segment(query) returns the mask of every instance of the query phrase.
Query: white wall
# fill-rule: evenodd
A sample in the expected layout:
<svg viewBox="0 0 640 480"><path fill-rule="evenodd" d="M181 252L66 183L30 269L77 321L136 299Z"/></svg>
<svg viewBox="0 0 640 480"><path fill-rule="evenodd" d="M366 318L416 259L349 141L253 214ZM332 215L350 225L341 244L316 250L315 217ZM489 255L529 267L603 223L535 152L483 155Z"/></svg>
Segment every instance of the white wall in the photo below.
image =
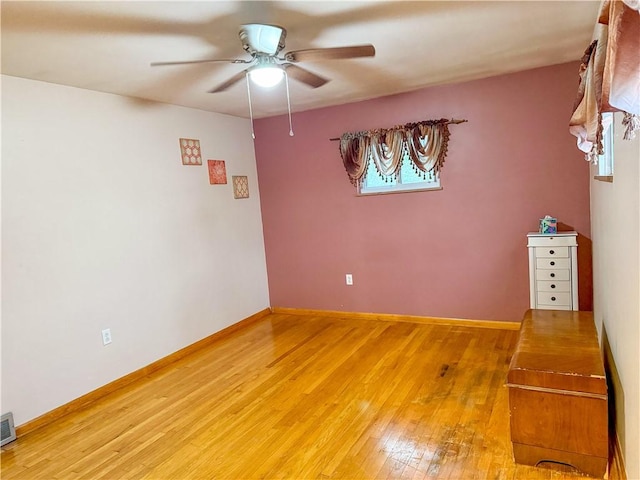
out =
<svg viewBox="0 0 640 480"><path fill-rule="evenodd" d="M596 323L607 339L614 364L613 380L617 419L617 428L623 446L628 479L640 479L639 453L640 449L640 290L640 179L639 171L640 157L640 138L630 141L622 140L621 114L616 114L614 149L614 182L610 183L591 180L591 202L594 286L594 312Z"/></svg>
<svg viewBox="0 0 640 480"><path fill-rule="evenodd" d="M269 302L254 150L248 120L170 105L142 103L133 99L17 78L2 76L2 412L13 411L17 426L266 308ZM179 137L200 139L205 166L182 166L180 158ZM206 159L226 160L228 185L209 185ZM230 178L233 174L249 177L250 199L234 200ZM102 346L101 329L111 327L113 344Z"/></svg>

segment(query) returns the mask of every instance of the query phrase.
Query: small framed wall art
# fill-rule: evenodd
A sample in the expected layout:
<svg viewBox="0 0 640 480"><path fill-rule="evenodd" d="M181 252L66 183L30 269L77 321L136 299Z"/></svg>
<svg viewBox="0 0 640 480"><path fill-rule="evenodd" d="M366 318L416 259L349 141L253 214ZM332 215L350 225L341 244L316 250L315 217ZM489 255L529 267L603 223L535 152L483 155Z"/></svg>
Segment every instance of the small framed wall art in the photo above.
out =
<svg viewBox="0 0 640 480"><path fill-rule="evenodd" d="M183 165L202 165L202 158L201 153L200 144L199 140L195 139L179 138L180 144L181 156Z"/></svg>
<svg viewBox="0 0 640 480"><path fill-rule="evenodd" d="M219 160L207 160L210 184L227 184L227 179L226 172L225 161Z"/></svg>
<svg viewBox="0 0 640 480"><path fill-rule="evenodd" d="M233 189L234 193L234 198L236 199L249 198L248 177L246 176L232 176Z"/></svg>

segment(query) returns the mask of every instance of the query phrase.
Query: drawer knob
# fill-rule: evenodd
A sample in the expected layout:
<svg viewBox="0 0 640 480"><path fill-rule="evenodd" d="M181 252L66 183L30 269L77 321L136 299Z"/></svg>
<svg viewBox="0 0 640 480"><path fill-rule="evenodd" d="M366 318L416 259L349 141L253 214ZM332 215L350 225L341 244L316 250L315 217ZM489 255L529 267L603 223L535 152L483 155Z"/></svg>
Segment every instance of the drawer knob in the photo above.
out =
<svg viewBox="0 0 640 480"><path fill-rule="evenodd" d="M552 297L551 298L552 301L556 301L556 297L554 296Z"/></svg>
<svg viewBox="0 0 640 480"><path fill-rule="evenodd" d="M552 256L555 252L554 250L550 250L549 252Z"/></svg>
<svg viewBox="0 0 640 480"><path fill-rule="evenodd" d="M551 261L550 264L552 266L556 265L555 264L555 261Z"/></svg>
<svg viewBox="0 0 640 480"><path fill-rule="evenodd" d="M555 273L550 273L550 277L553 278L555 277Z"/></svg>
<svg viewBox="0 0 640 480"><path fill-rule="evenodd" d="M551 284L551 288L553 289L557 287L556 286L555 284Z"/></svg>

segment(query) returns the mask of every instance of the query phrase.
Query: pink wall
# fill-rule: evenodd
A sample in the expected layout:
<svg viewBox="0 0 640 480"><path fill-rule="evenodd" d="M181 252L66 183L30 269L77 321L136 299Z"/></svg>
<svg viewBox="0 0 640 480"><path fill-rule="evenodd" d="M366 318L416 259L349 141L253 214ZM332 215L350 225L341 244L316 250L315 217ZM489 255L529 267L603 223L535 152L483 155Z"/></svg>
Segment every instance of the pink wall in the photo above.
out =
<svg viewBox="0 0 640 480"><path fill-rule="evenodd" d="M257 120L255 142L264 229L271 306L475 319L520 320L529 303L526 233L537 229L537 219L549 213L582 234L581 241L590 252L589 170L566 127L577 88L577 63L572 63L454 85L440 86L378 99L294 114L294 138L288 136L287 116ZM347 131L371 129L442 117L469 119L468 123L450 126L449 153L441 176L443 191L359 197L347 179L336 143L328 140ZM591 269L589 256L581 261L581 309L591 309ZM353 273L354 286L345 286L345 273Z"/></svg>

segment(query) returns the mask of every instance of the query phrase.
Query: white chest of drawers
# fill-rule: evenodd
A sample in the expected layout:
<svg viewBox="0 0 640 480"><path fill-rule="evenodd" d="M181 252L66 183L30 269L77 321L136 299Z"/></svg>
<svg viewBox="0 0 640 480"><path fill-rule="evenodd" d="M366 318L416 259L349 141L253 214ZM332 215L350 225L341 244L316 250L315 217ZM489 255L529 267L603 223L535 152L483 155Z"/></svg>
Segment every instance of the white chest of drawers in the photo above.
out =
<svg viewBox="0 0 640 480"><path fill-rule="evenodd" d="M577 255L577 232L560 232L556 234L549 234L531 233L527 234L528 240L530 291L530 309L578 310L578 278Z"/></svg>

